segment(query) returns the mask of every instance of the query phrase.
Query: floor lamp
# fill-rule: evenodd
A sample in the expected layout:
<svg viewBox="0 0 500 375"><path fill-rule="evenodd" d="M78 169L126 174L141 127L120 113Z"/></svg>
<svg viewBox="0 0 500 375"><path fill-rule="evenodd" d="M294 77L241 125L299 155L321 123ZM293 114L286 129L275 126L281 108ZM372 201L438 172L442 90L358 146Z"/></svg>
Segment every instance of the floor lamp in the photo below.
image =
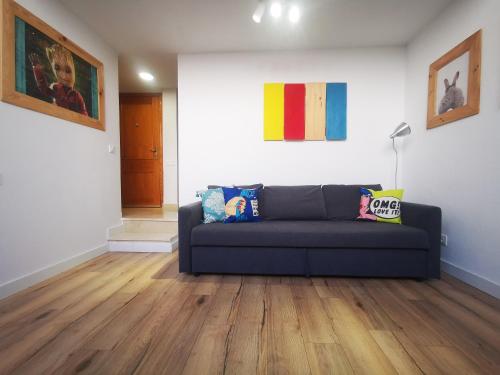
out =
<svg viewBox="0 0 500 375"><path fill-rule="evenodd" d="M404 137L411 134L411 129L410 127L407 123L403 122L400 125L399 124L390 136L390 139L392 139L393 150L394 150L396 158L395 171L395 189L397 189L397 185L398 163L398 153L395 142L395 138L400 137Z"/></svg>

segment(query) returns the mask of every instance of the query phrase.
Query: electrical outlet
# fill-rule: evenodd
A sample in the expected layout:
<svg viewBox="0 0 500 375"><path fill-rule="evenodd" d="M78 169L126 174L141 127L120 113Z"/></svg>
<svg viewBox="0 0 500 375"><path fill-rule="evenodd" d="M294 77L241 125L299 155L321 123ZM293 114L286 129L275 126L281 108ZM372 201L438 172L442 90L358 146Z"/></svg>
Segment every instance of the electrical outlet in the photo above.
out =
<svg viewBox="0 0 500 375"><path fill-rule="evenodd" d="M441 234L441 245L446 247L448 244L448 236L445 234Z"/></svg>

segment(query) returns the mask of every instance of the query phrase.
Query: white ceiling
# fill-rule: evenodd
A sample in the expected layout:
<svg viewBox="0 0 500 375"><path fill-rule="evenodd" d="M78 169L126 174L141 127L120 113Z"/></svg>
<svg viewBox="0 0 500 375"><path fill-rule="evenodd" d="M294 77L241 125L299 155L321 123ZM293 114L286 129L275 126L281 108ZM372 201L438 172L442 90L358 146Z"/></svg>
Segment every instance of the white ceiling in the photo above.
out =
<svg viewBox="0 0 500 375"><path fill-rule="evenodd" d="M251 17L257 4L256 0L60 0L102 36L120 55L120 91L156 91L177 86L176 54L182 53L252 51L310 49L345 47L386 46L405 45L421 29L454 0L287 0L300 5L303 14L299 24L291 25L285 17L277 21L266 13L260 25L254 23ZM137 69L148 69L157 77L153 84L146 85L137 78Z"/></svg>

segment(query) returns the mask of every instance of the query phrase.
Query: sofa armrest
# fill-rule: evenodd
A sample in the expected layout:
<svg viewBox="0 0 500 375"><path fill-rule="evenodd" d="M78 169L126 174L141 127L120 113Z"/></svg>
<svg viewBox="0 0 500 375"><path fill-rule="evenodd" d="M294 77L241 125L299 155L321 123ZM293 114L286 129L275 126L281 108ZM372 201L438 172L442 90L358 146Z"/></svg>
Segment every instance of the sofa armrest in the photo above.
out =
<svg viewBox="0 0 500 375"><path fill-rule="evenodd" d="M179 272L186 272L190 273L192 269L191 266L191 232L194 227L201 224L203 217L202 202L196 202L179 208L178 216L179 232L178 242L179 254Z"/></svg>
<svg viewBox="0 0 500 375"><path fill-rule="evenodd" d="M406 202L401 202L401 212L403 225L415 227L425 230L428 234L430 248L429 251L428 277L433 278L440 278L441 237L441 226L442 216L441 209L438 207L412 203Z"/></svg>

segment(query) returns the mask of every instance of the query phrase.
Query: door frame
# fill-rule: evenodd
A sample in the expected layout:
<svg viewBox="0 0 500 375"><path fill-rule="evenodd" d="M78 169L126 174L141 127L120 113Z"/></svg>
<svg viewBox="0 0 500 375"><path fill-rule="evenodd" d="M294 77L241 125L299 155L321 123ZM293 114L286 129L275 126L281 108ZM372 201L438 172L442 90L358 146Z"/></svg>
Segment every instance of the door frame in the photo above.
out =
<svg viewBox="0 0 500 375"><path fill-rule="evenodd" d="M119 103L120 125L119 129L120 133L120 179L122 176L122 143L121 130L122 104L122 98L131 97L145 97L158 98L159 103L158 108L157 119L160 125L159 129L159 133L158 158L160 166L160 208L162 208L164 204L164 174L163 151L163 97L162 93L134 93L126 92L124 93L119 93ZM153 205L124 205L122 200L122 207L132 208L135 207L152 207L154 208L159 206ZM121 183L120 185L120 194L121 192Z"/></svg>

